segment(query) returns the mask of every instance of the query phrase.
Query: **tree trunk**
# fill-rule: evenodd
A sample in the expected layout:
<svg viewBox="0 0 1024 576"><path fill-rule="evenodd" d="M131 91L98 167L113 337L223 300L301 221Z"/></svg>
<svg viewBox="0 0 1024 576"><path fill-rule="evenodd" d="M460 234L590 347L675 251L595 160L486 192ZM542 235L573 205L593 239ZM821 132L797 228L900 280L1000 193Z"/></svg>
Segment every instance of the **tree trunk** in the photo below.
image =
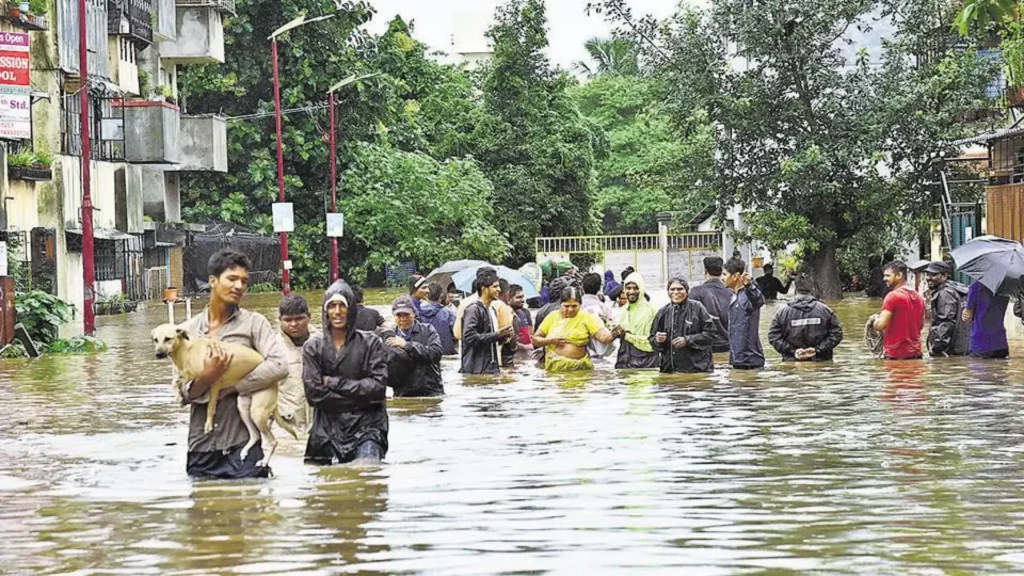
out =
<svg viewBox="0 0 1024 576"><path fill-rule="evenodd" d="M815 281L818 297L823 300L838 300L842 298L842 284L837 256L837 244L834 240L822 245L817 252L809 255L806 262L810 274Z"/></svg>

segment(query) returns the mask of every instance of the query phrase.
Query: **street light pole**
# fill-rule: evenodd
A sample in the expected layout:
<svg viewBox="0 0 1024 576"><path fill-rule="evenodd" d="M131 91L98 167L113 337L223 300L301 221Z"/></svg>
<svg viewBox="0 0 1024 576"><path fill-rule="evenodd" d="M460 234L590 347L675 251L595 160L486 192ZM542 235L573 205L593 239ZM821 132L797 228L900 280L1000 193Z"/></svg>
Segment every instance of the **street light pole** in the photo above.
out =
<svg viewBox="0 0 1024 576"><path fill-rule="evenodd" d="M332 213L337 213L337 176L336 169L337 143L335 117L335 102L334 93L332 90L329 94L330 140L331 185L331 209ZM331 284L339 279L338 245L338 241L337 237L331 237Z"/></svg>
<svg viewBox="0 0 1024 576"><path fill-rule="evenodd" d="M82 244L83 266L83 314L84 334L91 336L95 335L94 287L95 283L93 221L93 206L91 198L91 156L89 114L88 43L88 29L87 4L86 0L78 0L79 21L80 115L82 182Z"/></svg>
<svg viewBox="0 0 1024 576"><path fill-rule="evenodd" d="M274 91L277 150L277 165L279 192L278 201L283 203L285 199L285 184L282 137L282 124L278 54L278 45L276 36L272 36L272 56ZM282 293L286 295L290 293L290 273L288 261L289 256L288 245L288 232L280 232L280 249L282 264Z"/></svg>
<svg viewBox="0 0 1024 576"><path fill-rule="evenodd" d="M282 112L281 108L277 37L286 32L303 25L332 18L335 14L330 14L306 20L305 15L301 15L273 32L270 36L272 52L273 77L277 144L277 165L279 192L279 202L283 203L285 199L285 179L283 153L282 128ZM282 293L286 295L290 293L290 279L288 243L288 232L281 232L281 240L280 245L282 264Z"/></svg>

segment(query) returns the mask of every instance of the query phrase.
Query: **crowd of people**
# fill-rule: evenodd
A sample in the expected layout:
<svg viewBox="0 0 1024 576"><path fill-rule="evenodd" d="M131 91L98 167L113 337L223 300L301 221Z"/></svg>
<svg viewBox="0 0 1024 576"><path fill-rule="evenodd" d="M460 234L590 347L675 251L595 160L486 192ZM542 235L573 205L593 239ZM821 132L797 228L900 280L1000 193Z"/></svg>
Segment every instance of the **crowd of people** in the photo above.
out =
<svg viewBox="0 0 1024 576"><path fill-rule="evenodd" d="M786 362L828 362L845 336L836 312L815 297L815 283L806 274L781 280L765 265L765 275L753 282L743 259L704 258L705 279L692 289L686 278L674 277L666 285L669 303L659 309L652 305L643 276L629 267L616 282L615 273L581 274L573 268L546 284L547 301L532 315L522 287L501 279L493 268L481 267L476 273L472 293L464 297L417 274L409 282L409 293L393 300L391 321L364 304L361 288L339 279L326 290L321 303L322 331L312 329L310 306L300 295L286 295L279 304L280 331L274 331L266 318L239 307L248 285L249 260L245 255L227 248L212 256L209 265L211 295L208 307L180 327L189 335L240 343L261 353L264 362L236 385L222 389L213 432L203 431L210 387L227 369L230 359L216 353L207 358L199 378L177 384L183 402L192 406L187 466L190 476L225 478L266 476L270 471L254 467L263 456L258 447L240 458L247 434L235 407L235 397L279 384L281 417L308 433L305 458L308 463L326 464L383 459L388 449L387 387L398 397L443 396L442 357L457 355L463 375L494 374L520 363L536 362L552 373L594 370L596 360L628 370L657 369L664 373L712 372L716 353L726 354L733 369L756 370L766 366L760 335L760 313L765 304L795 287L795 297L779 308L771 322L767 340ZM929 288L926 299L908 285L909 270L903 262L893 261L884 266L883 275L888 290L879 313L869 319L865 329L878 334L878 355L891 360L923 358L921 338L927 309L931 320L926 346L932 357L968 355L1003 359L1010 354L1003 320L1010 300L978 283L966 287L951 280L952 270L945 262L933 262L924 269Z"/></svg>

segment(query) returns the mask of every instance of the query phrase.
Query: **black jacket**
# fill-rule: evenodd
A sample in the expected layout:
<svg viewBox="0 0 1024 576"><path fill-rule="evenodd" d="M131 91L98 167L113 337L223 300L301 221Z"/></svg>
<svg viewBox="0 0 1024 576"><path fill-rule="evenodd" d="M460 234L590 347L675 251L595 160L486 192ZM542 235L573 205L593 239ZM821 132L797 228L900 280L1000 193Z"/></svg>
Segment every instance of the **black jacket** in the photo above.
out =
<svg viewBox="0 0 1024 576"><path fill-rule="evenodd" d="M337 350L332 341L330 325L325 311L323 315L323 337L308 339L303 348L303 383L307 401L315 410L305 453L306 461L318 464L351 461L360 443L371 440L379 444L383 454L387 452L388 418L385 406L387 379L386 351L380 339L373 333L355 330L355 317L358 313L357 307L350 305L346 342L342 350ZM344 281L338 280L325 292L324 303L332 294L341 294L350 302L354 301L351 290Z"/></svg>
<svg viewBox="0 0 1024 576"><path fill-rule="evenodd" d="M497 346L502 339L492 322L489 311L482 301L476 301L469 305L464 312L462 334L462 345L461 374L494 374L499 372L497 353Z"/></svg>
<svg viewBox="0 0 1024 576"><path fill-rule="evenodd" d="M728 332L729 308L735 293L725 285L720 278L712 278L692 288L689 294L689 299L703 304L715 322L716 332L716 338L712 348L716 352L729 352L729 336Z"/></svg>
<svg viewBox="0 0 1024 576"><path fill-rule="evenodd" d="M766 300L777 300L779 293L786 294L788 292L793 280L788 280L784 283L777 277L773 275L763 275L754 281L758 286Z"/></svg>
<svg viewBox="0 0 1024 576"><path fill-rule="evenodd" d="M766 301L755 281L737 292L735 298L730 305L728 328L730 337L730 363L735 368L760 368L764 366L765 360L761 343L759 337L759 328L760 310Z"/></svg>
<svg viewBox="0 0 1024 576"><path fill-rule="evenodd" d="M702 304L689 299L681 304L668 304L659 311L651 328L650 341L654 349L660 353L660 371L664 373L683 372L709 372L713 370L713 355L711 347L716 335L714 323L710 315ZM687 337L687 347L675 350L671 345L672 340L681 336ZM656 335L659 331L667 334L666 342L659 344L656 340Z"/></svg>
<svg viewBox="0 0 1024 576"><path fill-rule="evenodd" d="M968 287L956 282L948 281L940 287L932 292L930 300L931 314L931 322L927 340L928 349L931 356L961 356L969 353L970 325L962 321L962 315L968 291Z"/></svg>
<svg viewBox="0 0 1024 576"><path fill-rule="evenodd" d="M616 369L649 369L659 367L660 360L657 346L655 346L654 352L649 353L638 348L624 338L619 339L619 349L617 354Z"/></svg>
<svg viewBox="0 0 1024 576"><path fill-rule="evenodd" d="M837 316L829 307L811 296L801 295L778 311L772 322L768 336L770 344L788 361L796 360L795 351L799 349L812 348L816 349L815 361L833 360L833 351L843 339L843 331Z"/></svg>
<svg viewBox="0 0 1024 576"><path fill-rule="evenodd" d="M440 338L433 326L416 321L411 328L409 338L405 338L407 344L402 348L386 347L388 362L388 375L389 385L393 388L395 397L423 397L440 396L444 394L440 363L443 353Z"/></svg>

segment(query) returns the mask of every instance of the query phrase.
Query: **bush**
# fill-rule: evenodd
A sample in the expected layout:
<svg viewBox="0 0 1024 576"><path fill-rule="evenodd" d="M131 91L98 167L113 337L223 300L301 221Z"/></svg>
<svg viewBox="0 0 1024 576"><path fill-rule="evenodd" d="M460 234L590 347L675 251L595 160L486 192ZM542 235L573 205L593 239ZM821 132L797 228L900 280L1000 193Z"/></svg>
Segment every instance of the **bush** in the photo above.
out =
<svg viewBox="0 0 1024 576"><path fill-rule="evenodd" d="M19 341L15 341L8 345L0 349L0 359L25 358L29 357L28 353L24 346Z"/></svg>
<svg viewBox="0 0 1024 576"><path fill-rule="evenodd" d="M73 338L56 340L47 347L47 352L54 354L89 354L106 351L108 347L103 341L94 337L86 336L78 336Z"/></svg>
<svg viewBox="0 0 1024 576"><path fill-rule="evenodd" d="M75 314L74 306L52 295L42 291L36 290L25 293L16 293L15 298L16 319L24 325L30 337L35 341L43 345L48 345L57 339L59 327L72 320Z"/></svg>

